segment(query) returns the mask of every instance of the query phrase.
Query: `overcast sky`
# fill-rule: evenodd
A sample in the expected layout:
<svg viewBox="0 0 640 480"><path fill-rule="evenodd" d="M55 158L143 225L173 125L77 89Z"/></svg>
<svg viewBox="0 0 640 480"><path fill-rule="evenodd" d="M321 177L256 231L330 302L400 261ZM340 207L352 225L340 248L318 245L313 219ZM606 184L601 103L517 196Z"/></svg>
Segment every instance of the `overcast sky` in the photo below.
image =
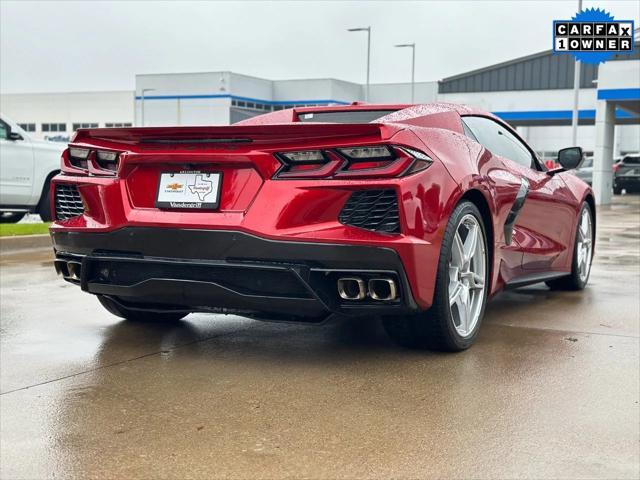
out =
<svg viewBox="0 0 640 480"><path fill-rule="evenodd" d="M551 48L551 20L569 18L576 13L578 1L450 1L268 2L105 1L41 2L0 0L0 90L4 93L134 89L135 73L185 72L226 70L273 79L330 77L365 83L366 33L347 33L346 28L371 25L372 29L371 83L410 81L410 49L394 49L396 43L416 42L416 81L434 80ZM584 0L584 7L604 7L617 18L639 20L638 0L596 1Z"/></svg>

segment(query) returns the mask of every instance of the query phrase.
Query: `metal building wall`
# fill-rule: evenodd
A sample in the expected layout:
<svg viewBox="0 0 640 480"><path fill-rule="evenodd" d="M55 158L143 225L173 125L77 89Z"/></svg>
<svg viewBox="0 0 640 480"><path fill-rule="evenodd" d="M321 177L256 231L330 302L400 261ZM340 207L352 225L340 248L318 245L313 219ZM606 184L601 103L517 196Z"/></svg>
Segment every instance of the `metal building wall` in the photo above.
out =
<svg viewBox="0 0 640 480"><path fill-rule="evenodd" d="M574 64L573 57L566 55L552 55L551 51L515 61L502 64L446 79L439 82L439 93L455 93L501 91L538 90L549 89L567 89L573 87ZM592 81L597 78L597 66L585 64L581 69L581 88L596 88L596 84Z"/></svg>
<svg viewBox="0 0 640 480"><path fill-rule="evenodd" d="M438 93L457 93L522 90L569 89L573 88L574 63L574 56L563 54L555 54L551 51L547 51L443 79L438 82ZM598 65L582 64L580 88L597 88L594 82L597 78ZM640 59L640 42L636 42L634 54L615 54L610 61L623 61Z"/></svg>

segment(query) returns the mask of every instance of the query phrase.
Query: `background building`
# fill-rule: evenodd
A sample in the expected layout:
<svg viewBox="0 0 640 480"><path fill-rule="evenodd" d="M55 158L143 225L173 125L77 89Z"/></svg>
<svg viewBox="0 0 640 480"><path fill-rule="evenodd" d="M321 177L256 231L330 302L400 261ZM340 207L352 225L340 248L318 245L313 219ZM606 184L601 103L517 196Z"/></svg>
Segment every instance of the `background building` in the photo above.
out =
<svg viewBox="0 0 640 480"><path fill-rule="evenodd" d="M223 71L214 72L136 75L134 91L75 93L11 94L1 95L1 110L39 138L66 140L73 131L80 126L177 125L227 125L265 112L298 106L344 104L364 99L365 85L333 79L272 80ZM443 101L469 104L493 112L516 127L545 160L555 158L557 151L571 143L574 61L571 55L553 55L550 50L444 79L438 82L419 82L415 84L415 99L417 103ZM582 65L580 90L578 143L589 153L595 150L595 125L598 96L598 65ZM616 108L613 156L640 150L640 114L623 106ZM370 101L376 103L410 103L411 85L407 83L394 84L371 84ZM640 51L636 46L636 54L620 56L607 64L633 61L639 59ZM629 79L640 87L640 79Z"/></svg>
<svg viewBox="0 0 640 480"><path fill-rule="evenodd" d="M78 128L87 127L131 126L134 122L134 95L132 91L103 91L101 92L43 93L27 94L4 94L0 96L0 110L36 138L66 141L72 132Z"/></svg>
<svg viewBox="0 0 640 480"><path fill-rule="evenodd" d="M542 158L554 158L558 149L571 144L571 123L573 104L574 57L570 55L554 55L550 50L441 80L438 89L438 100L470 104L492 112L516 127L520 133L538 152ZM582 64L580 75L578 144L591 154L595 148L595 126L598 91L603 87L598 84L599 65ZM616 130L614 141L614 155L640 150L640 113L619 107L616 112L616 122L619 126ZM617 55L605 65L621 63L632 63L640 57L637 43L634 55ZM629 70L630 81L640 88L640 75L635 76Z"/></svg>

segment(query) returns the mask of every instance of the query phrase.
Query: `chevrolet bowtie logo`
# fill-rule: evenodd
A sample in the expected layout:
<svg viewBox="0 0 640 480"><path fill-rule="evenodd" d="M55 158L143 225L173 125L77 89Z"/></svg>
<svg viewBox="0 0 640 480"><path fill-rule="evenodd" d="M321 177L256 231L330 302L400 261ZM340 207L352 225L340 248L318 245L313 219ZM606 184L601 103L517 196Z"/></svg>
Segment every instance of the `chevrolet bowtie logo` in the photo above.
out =
<svg viewBox="0 0 640 480"><path fill-rule="evenodd" d="M176 190L183 188L183 185L179 183L172 183L174 184L169 184L165 187L167 188L175 191Z"/></svg>

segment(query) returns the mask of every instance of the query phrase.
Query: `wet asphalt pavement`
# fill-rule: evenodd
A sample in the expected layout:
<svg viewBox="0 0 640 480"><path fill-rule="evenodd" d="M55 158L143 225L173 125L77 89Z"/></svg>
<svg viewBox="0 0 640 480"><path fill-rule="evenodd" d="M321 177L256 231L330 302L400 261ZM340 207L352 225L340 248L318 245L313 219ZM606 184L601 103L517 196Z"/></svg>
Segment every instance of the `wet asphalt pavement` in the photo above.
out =
<svg viewBox="0 0 640 480"><path fill-rule="evenodd" d="M391 344L375 320L352 321L319 327L262 323L231 316L191 315L176 325L129 324L107 314L94 298L55 277L49 249L2 254L0 265L0 478L389 478L515 478L638 478L640 474L639 356L640 312L640 196L623 196L609 210L600 209L595 263L588 288L583 292L551 292L541 285L499 295L488 307L478 343L461 354L442 354L404 350Z"/></svg>

